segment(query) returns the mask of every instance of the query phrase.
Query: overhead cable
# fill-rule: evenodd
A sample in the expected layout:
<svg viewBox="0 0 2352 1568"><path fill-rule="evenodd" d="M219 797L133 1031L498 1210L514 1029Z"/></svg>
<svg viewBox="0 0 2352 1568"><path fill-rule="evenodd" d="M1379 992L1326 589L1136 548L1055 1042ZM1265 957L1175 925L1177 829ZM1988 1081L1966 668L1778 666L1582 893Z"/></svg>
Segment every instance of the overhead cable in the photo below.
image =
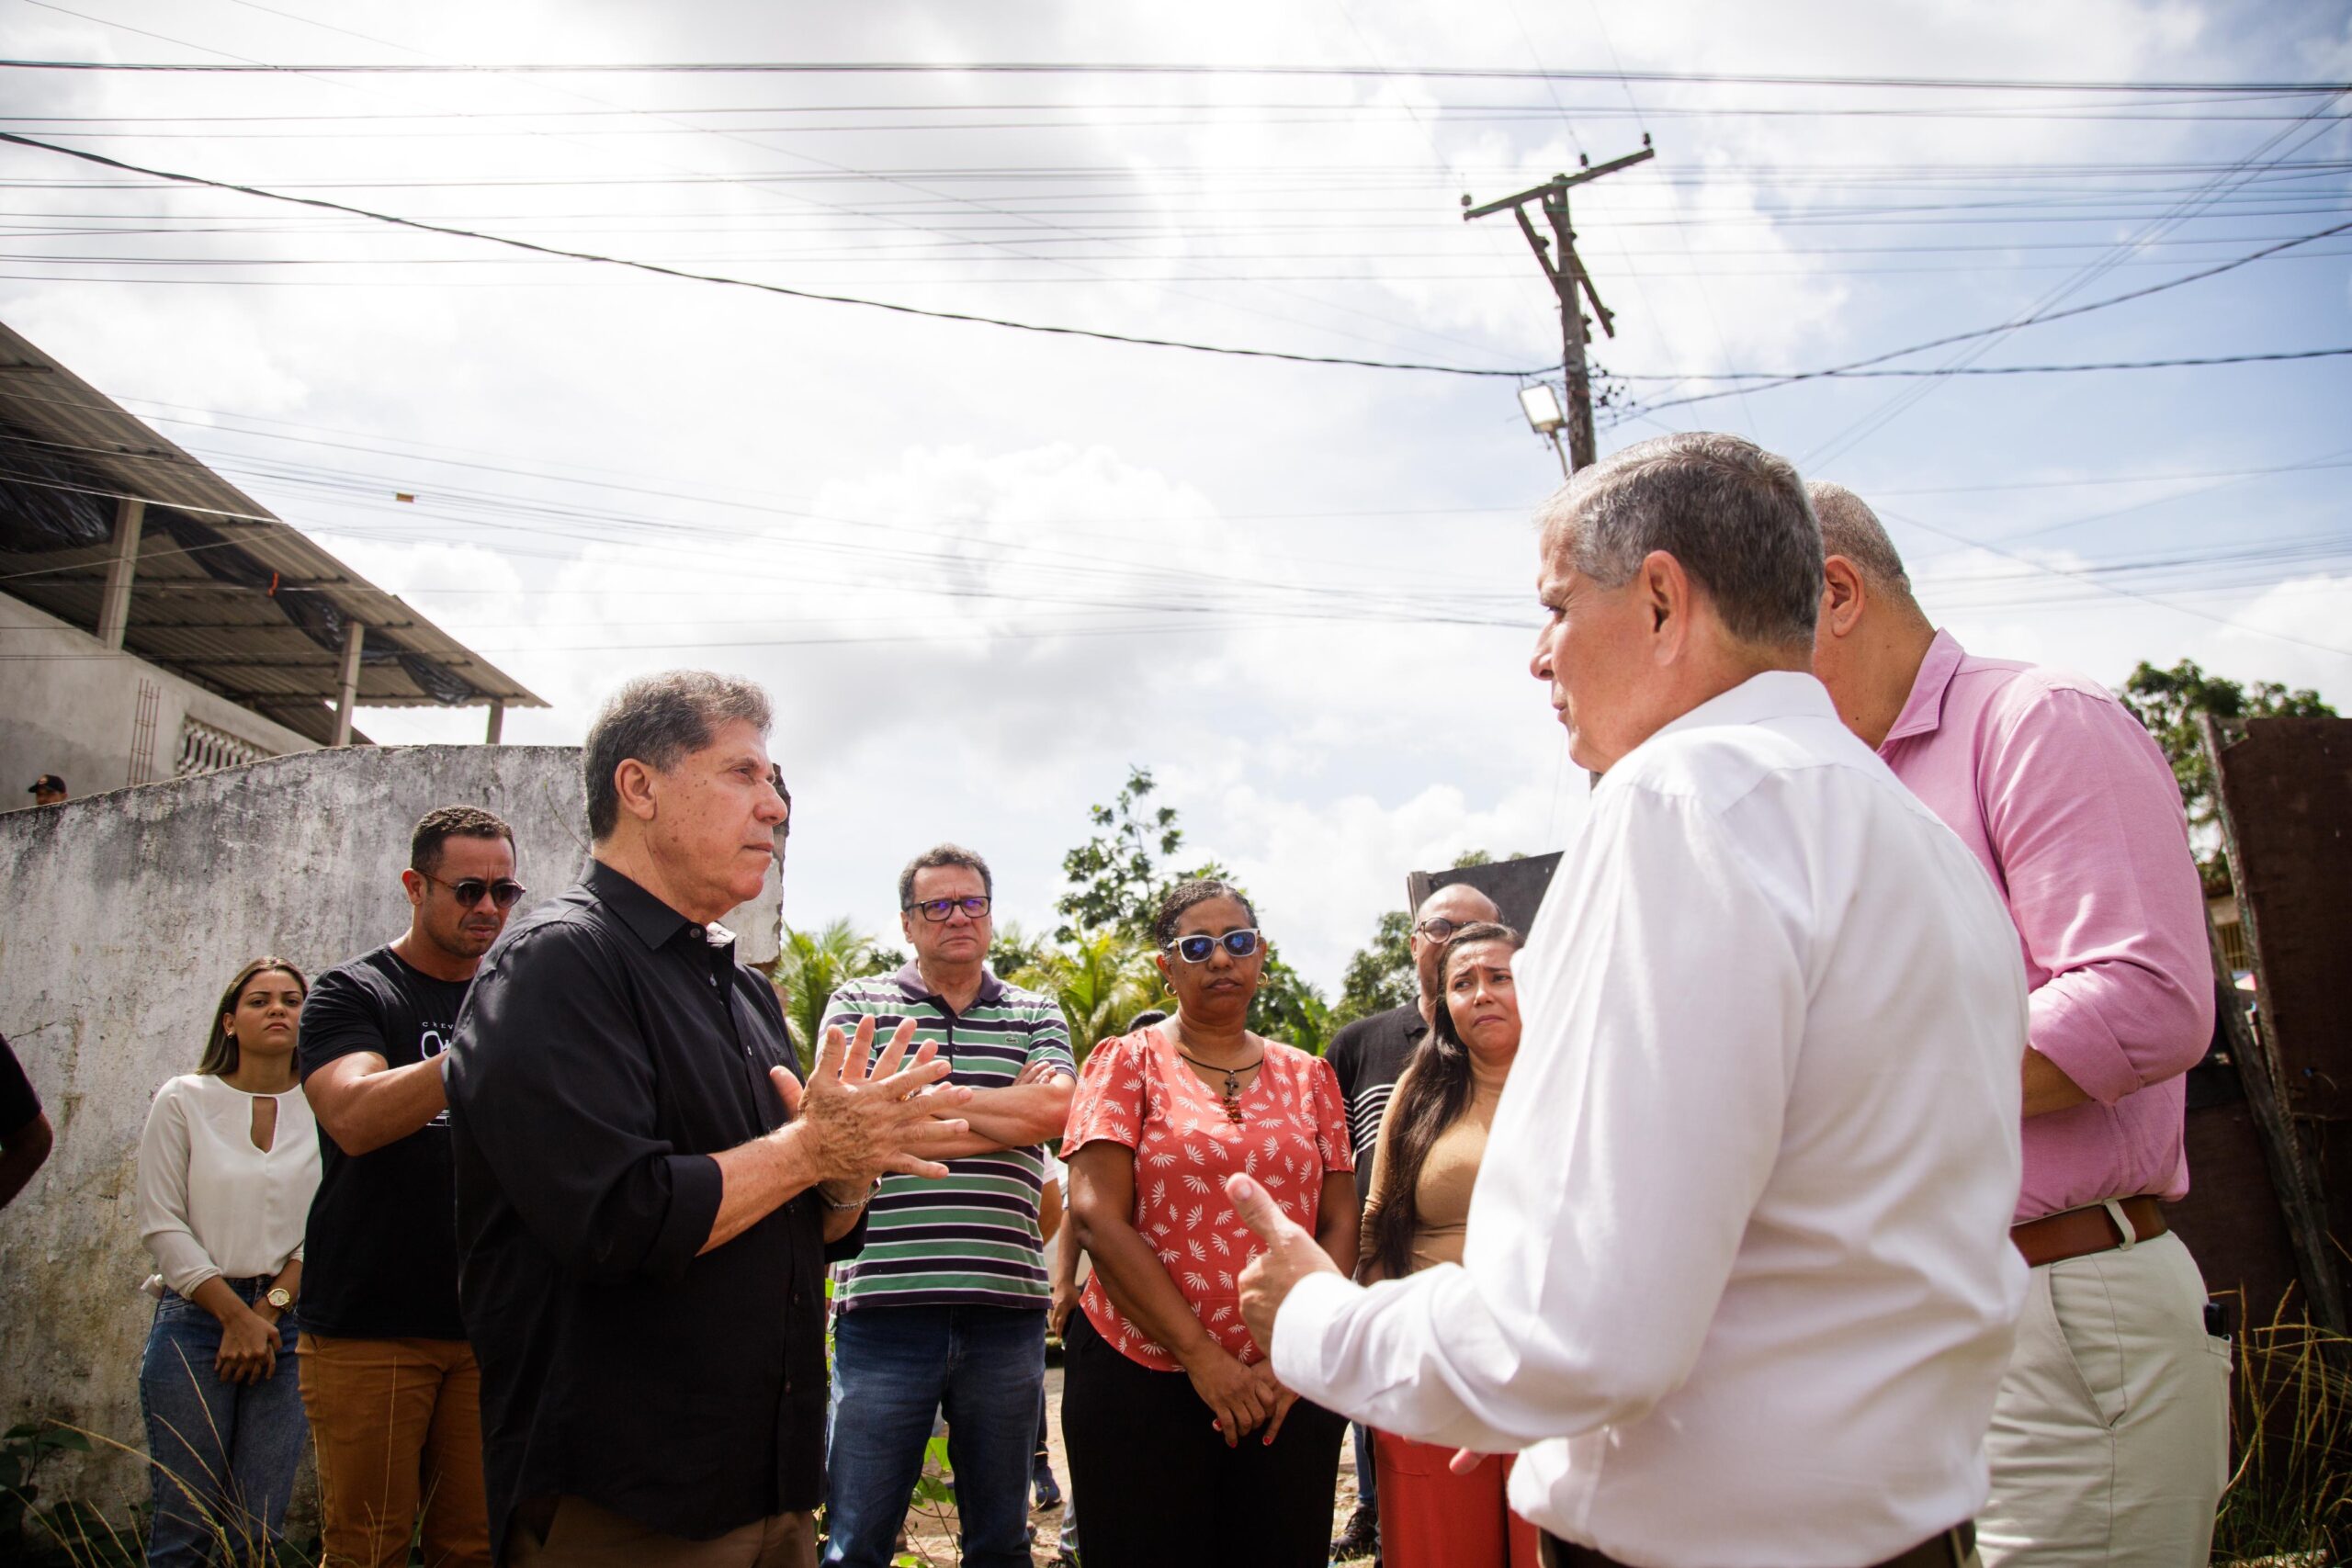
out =
<svg viewBox="0 0 2352 1568"><path fill-rule="evenodd" d="M1477 367L1418 362L1377 360L1215 344L922 308L897 302L826 293L561 247L390 214L337 202L141 165L12 132L0 132L0 141L131 173L186 185L233 192L263 199L334 211L400 228L484 243L568 260L630 269L686 281L718 284L813 301L861 307L920 318L964 322L1048 335L1065 336L1220 355L1306 364L1524 380L1538 373L1530 369Z"/></svg>

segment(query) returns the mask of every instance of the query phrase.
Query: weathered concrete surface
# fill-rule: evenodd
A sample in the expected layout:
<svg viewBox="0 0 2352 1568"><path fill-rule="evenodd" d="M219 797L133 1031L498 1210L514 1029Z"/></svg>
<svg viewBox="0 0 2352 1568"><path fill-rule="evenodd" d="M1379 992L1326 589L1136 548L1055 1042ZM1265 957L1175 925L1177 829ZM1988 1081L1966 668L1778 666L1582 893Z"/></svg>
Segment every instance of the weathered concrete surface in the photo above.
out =
<svg viewBox="0 0 2352 1568"><path fill-rule="evenodd" d="M40 773L59 773L75 796L119 788L130 782L137 750L141 685L153 687L153 702L144 772L138 782L174 777L183 721L192 719L254 745L263 756L276 756L315 750L315 743L295 731L129 653L107 649L96 637L20 600L0 593L0 651L28 661L10 664L13 678L0 690L0 812L31 806L28 786Z"/></svg>
<svg viewBox="0 0 2352 1568"><path fill-rule="evenodd" d="M133 1194L137 1143L154 1091L165 1078L194 1068L220 989L249 958L274 953L313 973L398 935L409 915L397 878L414 821L441 804L481 804L512 822L532 901L559 893L577 878L588 849L576 748L443 746L313 750L198 777L76 799L56 807L0 815L0 851L9 918L0 923L0 1028L24 1063L58 1134L52 1157L0 1220L0 1424L53 1416L138 1449L143 1446L135 1377L153 1304L135 1289L153 1266L136 1234ZM75 1495L114 1508L145 1493L144 1471L135 1454L106 1453L43 1475L48 1496ZM728 917L750 961L773 959L779 931L778 888L774 874L762 897Z"/></svg>

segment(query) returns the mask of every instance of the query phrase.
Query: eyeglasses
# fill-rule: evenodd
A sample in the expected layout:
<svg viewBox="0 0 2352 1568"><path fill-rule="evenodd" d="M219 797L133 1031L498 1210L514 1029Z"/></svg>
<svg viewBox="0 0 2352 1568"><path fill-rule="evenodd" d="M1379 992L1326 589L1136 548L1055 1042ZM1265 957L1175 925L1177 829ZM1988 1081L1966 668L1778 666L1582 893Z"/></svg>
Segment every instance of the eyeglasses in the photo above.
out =
<svg viewBox="0 0 2352 1568"><path fill-rule="evenodd" d="M1458 931L1476 922L1453 920L1442 917L1433 917L1419 922L1413 929L1433 942L1442 943L1448 942Z"/></svg>
<svg viewBox="0 0 2352 1568"><path fill-rule="evenodd" d="M418 874L429 882L447 889L460 906L469 908L479 904L487 893L497 910L508 910L527 894L525 886L511 878L489 880L470 876L452 883L420 871Z"/></svg>
<svg viewBox="0 0 2352 1568"><path fill-rule="evenodd" d="M933 923L944 922L958 908L974 921L988 916L991 904L991 897L984 896L972 896L960 898L937 898L913 902L901 907L906 910L919 910L925 919Z"/></svg>
<svg viewBox="0 0 2352 1568"><path fill-rule="evenodd" d="M1167 944L1187 963L1199 964L1207 961L1219 944L1235 958L1246 958L1258 951L1261 935L1256 929L1244 929L1227 932L1220 936L1197 934L1179 938Z"/></svg>

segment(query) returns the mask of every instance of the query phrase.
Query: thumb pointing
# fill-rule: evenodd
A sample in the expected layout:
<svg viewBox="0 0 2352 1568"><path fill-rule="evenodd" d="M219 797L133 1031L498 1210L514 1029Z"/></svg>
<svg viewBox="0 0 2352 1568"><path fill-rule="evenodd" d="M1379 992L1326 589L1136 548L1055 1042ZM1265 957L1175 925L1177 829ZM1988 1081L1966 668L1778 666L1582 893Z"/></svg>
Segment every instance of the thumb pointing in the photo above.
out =
<svg viewBox="0 0 2352 1568"><path fill-rule="evenodd" d="M1249 1176L1238 1173L1227 1179L1226 1190L1240 1219L1261 1240L1272 1244L1283 1238L1285 1232L1295 1227L1264 1190Z"/></svg>

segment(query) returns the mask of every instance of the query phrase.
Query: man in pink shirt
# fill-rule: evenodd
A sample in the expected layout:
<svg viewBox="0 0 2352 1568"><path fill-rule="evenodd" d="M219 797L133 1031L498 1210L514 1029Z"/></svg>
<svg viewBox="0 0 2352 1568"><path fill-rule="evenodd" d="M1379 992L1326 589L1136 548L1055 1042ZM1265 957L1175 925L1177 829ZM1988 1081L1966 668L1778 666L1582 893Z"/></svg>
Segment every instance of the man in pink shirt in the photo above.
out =
<svg viewBox="0 0 2352 1568"><path fill-rule="evenodd" d="M1987 1440L1994 1492L1977 1524L1984 1564L2204 1564L2226 1462L2228 1342L2205 1334L2203 1280L2157 1203L2187 1193L2183 1076L2211 1041L2214 991L2201 894L2176 783L2154 740L2104 687L2064 672L1970 656L1919 609L1899 557L1870 508L1842 486L1810 487L1827 557L1814 665L1844 721L1976 853L2016 924L2030 993L2029 1045L2023 1060L2023 1182L2011 1235L2032 1268L2032 1286Z"/></svg>

